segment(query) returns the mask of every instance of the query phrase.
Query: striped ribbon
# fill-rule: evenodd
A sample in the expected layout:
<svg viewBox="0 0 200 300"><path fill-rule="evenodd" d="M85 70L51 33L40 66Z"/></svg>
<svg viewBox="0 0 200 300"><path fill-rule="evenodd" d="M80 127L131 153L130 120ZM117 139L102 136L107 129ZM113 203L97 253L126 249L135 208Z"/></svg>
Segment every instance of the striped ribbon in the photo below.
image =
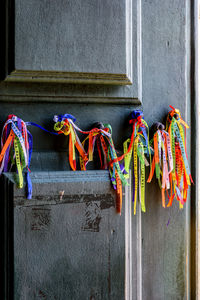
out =
<svg viewBox="0 0 200 300"><path fill-rule="evenodd" d="M184 125L185 129L189 128L185 121L182 120L181 115L179 110L174 108L170 106L172 110L168 114L167 119L167 123L166 127L169 135L172 147L173 169L171 175L170 174L171 194L169 200L168 206L171 206L174 198L176 198L179 202L179 207L182 208L187 199L188 188L193 182L189 166L187 153L186 148L186 140L183 128Z"/></svg>
<svg viewBox="0 0 200 300"><path fill-rule="evenodd" d="M17 169L18 177L18 187L21 188L23 187L23 170L29 167L31 154L30 152L32 146L29 144L26 123L15 115L9 115L3 127L1 139L0 168L0 174L3 172L7 172L13 168L11 167L15 164ZM32 191L30 179L28 184L29 188L29 192L27 196L29 198L31 197Z"/></svg>
<svg viewBox="0 0 200 300"><path fill-rule="evenodd" d="M149 176L147 182L150 183L153 177L155 171L158 182L161 190L162 202L162 206L166 208L165 198L165 194L170 188L170 173L173 171L174 167L172 153L171 142L169 134L164 130L165 126L161 123L157 123L153 126L156 130L153 137L154 156L153 158Z"/></svg>
<svg viewBox="0 0 200 300"><path fill-rule="evenodd" d="M151 165L151 154L149 146L149 131L148 126L143 118L143 114L140 110L136 110L131 113L131 119L129 122L132 126L132 131L131 138L128 139L123 143L124 153L122 156L118 158L118 162L119 161L124 158L125 169L127 173L126 178L129 178L129 173L132 155L133 157L133 196L134 210L134 214L136 214L136 210L138 197L138 186L139 188L139 199L141 203L141 209L144 213L146 211L145 202L145 166L148 166L149 164L145 156L145 153L149 157Z"/></svg>

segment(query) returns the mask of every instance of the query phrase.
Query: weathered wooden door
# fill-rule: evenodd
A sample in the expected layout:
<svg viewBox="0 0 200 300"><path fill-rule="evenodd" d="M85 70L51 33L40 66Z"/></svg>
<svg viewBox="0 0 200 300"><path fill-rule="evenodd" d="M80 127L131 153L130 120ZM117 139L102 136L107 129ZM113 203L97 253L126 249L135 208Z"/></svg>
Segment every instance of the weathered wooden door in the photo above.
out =
<svg viewBox="0 0 200 300"><path fill-rule="evenodd" d="M0 120L2 126L8 114L12 113L27 121L35 122L53 131L53 116L57 114L70 113L76 116L78 125L85 130L90 128L94 122L99 121L112 124L113 138L119 153L122 151L122 142L131 135L128 120L130 112L134 109L143 109L146 122L151 126L156 121L164 121L170 104L180 109L185 120L193 126L191 115L193 111L193 90L191 70L191 44L193 1L177 0L83 0L59 0L55 1L43 0L9 0L1 2L1 30L2 36L1 47ZM36 299L76 300L135 299L151 300L172 299L195 299L194 283L191 274L195 272L194 263L190 264L190 253L192 246L190 215L193 210L190 194L186 207L180 211L176 202L170 210L161 208L160 190L156 182L146 185L146 213L142 215L138 207L137 215L133 217L131 184L124 190L123 209L122 217L115 214L115 196L111 188L107 171L98 171L93 164L90 171L76 172L69 171L67 155L67 138L62 136L57 137L41 131L37 128L31 128L34 142L34 148L31 166L33 186L33 200L25 200L24 190L18 190L13 182L13 174L4 174L1 186L1 226L2 230L1 267L2 281L5 287L1 291L1 299L29 300ZM192 134L188 134L188 153L194 162L190 147Z"/></svg>

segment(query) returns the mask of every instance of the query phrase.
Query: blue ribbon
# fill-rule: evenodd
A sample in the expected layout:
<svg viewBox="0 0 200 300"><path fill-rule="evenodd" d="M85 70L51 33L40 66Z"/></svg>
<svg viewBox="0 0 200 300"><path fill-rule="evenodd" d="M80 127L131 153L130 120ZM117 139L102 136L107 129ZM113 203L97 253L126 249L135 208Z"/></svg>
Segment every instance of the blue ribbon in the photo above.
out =
<svg viewBox="0 0 200 300"><path fill-rule="evenodd" d="M57 123L59 121L60 122L64 120L65 119L71 119L74 123L76 120L76 119L73 115L69 114L65 114L63 115L57 115L53 117L55 118L56 116L57 120Z"/></svg>
<svg viewBox="0 0 200 300"><path fill-rule="evenodd" d="M35 123L33 122L25 122L27 126L30 126L31 125L39 128L49 133L54 135L58 135L58 133L54 132L52 132Z"/></svg>
<svg viewBox="0 0 200 300"><path fill-rule="evenodd" d="M10 149L10 144L6 151L5 156L4 168L4 172L8 172L8 166ZM9 123L7 126L6 139L8 138L11 128L11 124Z"/></svg>
<svg viewBox="0 0 200 300"><path fill-rule="evenodd" d="M144 116L143 112L139 110L134 110L133 112L132 110L131 117L132 119L136 119L141 116L142 118Z"/></svg>

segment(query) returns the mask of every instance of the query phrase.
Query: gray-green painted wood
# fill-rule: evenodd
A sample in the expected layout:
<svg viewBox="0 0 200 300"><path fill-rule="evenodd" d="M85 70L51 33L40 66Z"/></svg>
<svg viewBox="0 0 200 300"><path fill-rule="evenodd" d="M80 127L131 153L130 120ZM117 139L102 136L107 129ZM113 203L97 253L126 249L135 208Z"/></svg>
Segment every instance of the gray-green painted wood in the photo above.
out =
<svg viewBox="0 0 200 300"><path fill-rule="evenodd" d="M73 56L69 55L69 50L64 44L70 42L72 33L63 37L62 30L56 29L56 24L62 28L67 26L67 33L69 30L68 25L66 20L60 23L60 17L58 4L54 10L54 4L45 2L39 4L39 0L32 3L25 3L22 5L21 1L16 1L16 14L13 7L7 11L10 12L10 20L15 15L15 29L11 28L6 31L7 39L7 47L9 50L9 62L11 61L5 75L9 81L19 81L18 83L8 82L0 84L0 99L23 101L34 100L43 95L43 100L52 101L60 101L86 102L90 103L95 101L102 102L115 102L139 103L141 94L140 92L141 88L139 79L141 71L140 46L141 34L139 23L141 13L140 8L140 0L135 1L129 0L119 2L117 6L115 2L95 2L97 5L95 10L91 13L91 7L95 4L88 2L81 6L75 2L65 1L68 5L63 8L63 14L69 14L70 8L74 11L77 6L79 7L73 21L72 27L77 26L81 28L85 35L92 38L84 40L82 34L78 31L74 29L76 33L72 42L76 51L73 51ZM65 72L70 70L81 76L77 79L73 74L67 73L68 81L63 74L48 74L41 72L49 70ZM17 71L19 66L23 70L35 71L38 63L40 66L37 73L29 74L23 74ZM123 82L123 77L121 84L132 84L129 86L119 86L121 80L112 76L120 76L120 74L129 78L129 82ZM84 22L86 17L79 18L83 11L90 10L90 22ZM57 35L48 30L51 25L49 21L50 16L54 21L54 29L58 31ZM101 17L101 22L98 23L95 17L95 11L97 14L99 9L99 14L104 14L105 22ZM91 31L97 27L104 28L98 36ZM40 43L38 39L43 34L48 41L43 49L44 38ZM58 44L51 39L47 39L49 34L60 40ZM44 18L41 17L44 13L48 15L47 20L47 25L43 26ZM89 26L91 22L94 23L89 33L86 27ZM99 83L100 87L92 87L93 85L87 83ZM31 6L39 6L39 9L31 10ZM7 64L6 59L4 65L2 65L2 70L6 68ZM83 59L81 63L77 59L76 55ZM67 63L72 64L69 70L67 68ZM110 85L108 86L104 83L117 84L116 86ZM58 70L55 68L57 62L60 66ZM95 38L99 41L100 46L94 41ZM8 6L13 0L7 0ZM119 15L116 22L114 15ZM2 20L5 15L2 9ZM74 83L85 83L84 85L79 85ZM15 48L12 46L15 38ZM34 87L29 83L34 81ZM113 18L106 18L107 14ZM25 84L19 82L29 81ZM111 26L106 26L108 21ZM67 81L74 84L66 84ZM116 58L115 52L119 53ZM121 69L120 73L116 67ZM85 50L84 42L87 46ZM83 47L78 47L79 43ZM78 18L77 24L75 17ZM59 82L64 84L57 85ZM30 14L34 15L32 19ZM86 51L89 47L89 53ZM113 40L117 40L116 44ZM93 45L90 50L91 43ZM23 61L19 60L23 57ZM45 10L46 5L48 9ZM100 73L103 77L99 76Z"/></svg>
<svg viewBox="0 0 200 300"><path fill-rule="evenodd" d="M109 122L113 128L113 137L118 150L122 152L122 142L129 136L131 131L127 119L132 110L138 108L143 109L146 120L150 127L155 121L164 121L169 109L169 104L180 109L183 119L191 123L195 112L191 106L191 96L193 87L191 79L190 50L190 36L191 32L190 7L191 1L178 0L174 1L154 0L143 0L141 4L141 11L138 0L133 2L133 16L137 12L137 18L133 18L133 49L137 46L138 51L133 50L133 63L133 88L129 86L80 85L42 84L1 82L0 91L1 108L0 115L1 125L9 113L13 113L27 121L35 121L49 129L53 128L52 118L54 114L69 112L77 116L77 125L84 129L88 129L96 121ZM189 192L187 206L180 212L175 199L172 208L162 209L160 191L157 183L155 179L151 184L146 184L146 204L147 212L134 218L132 223L132 260L133 264L132 273L133 278L132 283L133 299L168 299L189 299L193 291L190 286L191 273L195 270L190 268L190 250L194 248L190 241L190 222L195 223L195 219L190 220L190 203L192 199ZM55 137L42 132L38 129L31 128L34 138L34 151L31 169L37 171L50 171L69 170L67 159L67 138L63 136ZM188 155L195 161L194 152L190 148L190 140L195 138L195 132L193 127L193 137L189 129L188 140ZM115 211L111 208L105 211L113 210L108 217L116 219ZM138 105L132 97L142 99L142 106ZM139 79L139 89L134 87L134 78ZM141 31L141 45L137 45L139 37ZM61 214L60 204L54 204L58 206L58 214ZM79 206L78 215L84 211ZM142 62L142 72L140 75L139 68ZM136 11L134 7L136 2L138 3ZM137 24L137 36L134 29ZM193 115L189 116L191 110Z"/></svg>
<svg viewBox="0 0 200 300"><path fill-rule="evenodd" d="M62 84L56 83L40 83L34 82L34 84L29 82L25 83L17 82L18 83L10 82L0 82L0 102L13 102L11 101L20 102L38 102L38 98L39 100L44 102L79 103L79 104L84 103L93 104L97 103L110 104L121 104L125 105L136 104L141 104L140 88L134 88L137 83L138 79L137 74L134 77L134 81L133 85L122 86L112 85L93 85Z"/></svg>
<svg viewBox="0 0 200 300"><path fill-rule="evenodd" d="M115 212L115 194L111 187L108 172L96 171L88 172L74 172L72 176L71 172L42 172L32 173L33 191L32 200L25 200L25 189L19 190L13 184L13 199L6 199L14 204L14 299L18 300L29 299L38 299L42 297L48 299L106 299L124 299L125 290L125 211L124 204L121 218ZM14 182L14 175L6 174L4 178L8 178L10 182Z"/></svg>
<svg viewBox="0 0 200 300"><path fill-rule="evenodd" d="M150 125L157 120L163 120L169 109L169 104L180 109L183 119L190 122L190 116L188 113L191 103L190 94L190 56L190 1L156 1L144 1L142 6L143 16L142 28L143 34L143 103L144 113L147 121ZM190 255L189 248L193 246L190 243L190 192L188 196L188 202L182 211L179 211L176 199L172 208L162 209L161 204L160 190L154 180L151 185L147 184L146 194L147 204L147 212L142 218L142 239L143 243L142 252L142 290L143 292L142 299L188 299L190 296L190 271ZM188 146L190 142L191 131L189 131L188 138Z"/></svg>
<svg viewBox="0 0 200 300"><path fill-rule="evenodd" d="M109 1L107 0L101 1L95 1L87 0L82 3L78 1L60 0L55 2L43 1L33 1L29 2L22 0L17 0L15 4L16 25L15 30L16 41L15 50L15 66L17 70L56 71L107 73L126 74L126 36L126 0Z"/></svg>

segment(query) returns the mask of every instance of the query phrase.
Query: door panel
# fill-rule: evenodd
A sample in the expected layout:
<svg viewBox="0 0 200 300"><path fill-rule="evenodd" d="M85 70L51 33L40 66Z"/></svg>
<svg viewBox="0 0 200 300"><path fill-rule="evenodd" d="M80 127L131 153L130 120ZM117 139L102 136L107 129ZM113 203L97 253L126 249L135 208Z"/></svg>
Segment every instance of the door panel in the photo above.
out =
<svg viewBox="0 0 200 300"><path fill-rule="evenodd" d="M140 27L140 1L125 0L121 1L84 1L84 5L80 5L79 1L62 0L58 2L36 1L29 2L21 0L8 0L6 8L2 7L2 18L14 19L15 21L2 29L2 33L5 37L5 46L11 50L5 56L5 60L2 64L2 76L6 81L23 82L58 83L89 84L98 84L103 85L99 92L103 94L102 98L123 98L134 101L140 97L139 92L138 78L140 73L141 63L139 56L141 32ZM65 86L64 96L85 98L100 97L96 92L86 85L79 94L78 87L73 88ZM117 85L119 88L103 86L107 84ZM1 95L5 90L6 86L2 84ZM120 85L130 85L130 87L120 87ZM11 91L13 85L9 85Z"/></svg>
<svg viewBox="0 0 200 300"><path fill-rule="evenodd" d="M129 258L133 256L130 251L130 242L127 238L127 234L132 239L131 235L136 236L136 223L132 224L132 213L131 202L129 198L131 193L130 188L126 187L125 194L126 202L123 203L123 212L120 218L115 212L115 193L111 187L108 172L102 171L88 171L86 176L84 172L50 172L36 172L31 174L33 186L33 196L31 200L25 199L25 189L18 189L14 183L15 174L4 174L4 198L9 216L7 220L9 224L13 222L14 230L13 241L9 233L7 238L13 246L13 250L4 245L6 253L13 251L14 289L14 299L18 300L29 299L101 299L124 299L125 295L131 295L132 287L134 287L134 295L132 299L137 299L137 271L134 275L134 281L131 287L127 288L124 282L132 280L132 269L137 270L137 261L133 258L131 266ZM13 279L12 269L8 271L9 281Z"/></svg>
<svg viewBox="0 0 200 300"><path fill-rule="evenodd" d="M92 84L90 83L126 85L133 85L132 92L137 92L138 62L138 55L137 51L140 32L138 31L139 1L129 0L125 1L84 1L84 5L80 5L79 1L61 0L57 3L45 1L32 1L31 3L21 0L15 1L9 0L8 3L7 13L15 19L15 24L7 28L6 34L8 38L8 47L15 47L12 50L8 59L12 61L12 65L8 63L6 80L16 81L63 82ZM132 94L132 97L137 97L137 94Z"/></svg>
<svg viewBox="0 0 200 300"><path fill-rule="evenodd" d="M79 1L61 0L56 2L42 1L32 1L31 3L21 0L15 2L15 37L16 41L15 52L15 64L16 70L43 71L52 71L90 73L105 73L122 74L126 75L126 60L129 59L126 55L126 15L131 12L126 10L126 1L118 1L113 2L107 1L94 1L86 0L82 6Z"/></svg>

